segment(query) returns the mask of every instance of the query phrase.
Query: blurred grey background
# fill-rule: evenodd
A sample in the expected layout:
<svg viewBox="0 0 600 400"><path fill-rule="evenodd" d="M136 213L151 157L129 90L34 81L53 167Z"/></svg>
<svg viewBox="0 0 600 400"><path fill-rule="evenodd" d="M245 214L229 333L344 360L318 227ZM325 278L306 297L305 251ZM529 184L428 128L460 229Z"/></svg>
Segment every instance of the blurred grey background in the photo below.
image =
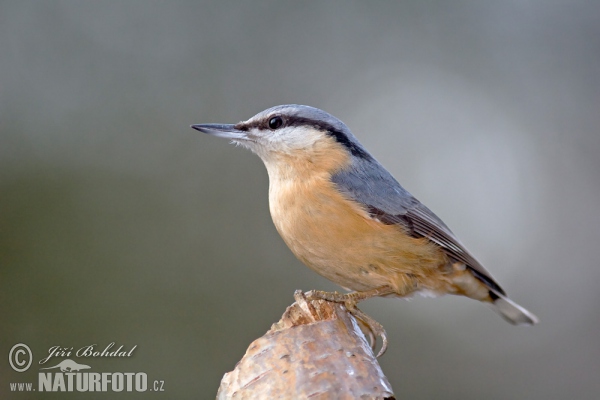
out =
<svg viewBox="0 0 600 400"><path fill-rule="evenodd" d="M538 1L476 2L472 1L338 2L60 1L2 1L0 5L0 357L0 398L61 398L65 395L9 393L9 382L37 382L38 364L22 375L13 371L6 360L10 348L19 341L31 346L36 363L54 345L77 348L91 344L137 346L132 359L87 359L95 371L142 371L165 382L164 394L109 393L105 398L214 398L222 375L233 368L251 342L263 334L293 300L293 289L338 289L297 261L274 230L268 210L268 176L259 158L249 152L189 129L190 123L236 122L276 104L299 103L321 108L340 118L405 187L436 212L493 273L514 299L540 316L541 324L532 328L512 327L487 308L464 298L368 301L361 307L387 328L391 344L381 363L399 399L596 399L600 397L600 245L600 131L600 6L594 1ZM101 398L97 395L78 393L68 398Z"/></svg>

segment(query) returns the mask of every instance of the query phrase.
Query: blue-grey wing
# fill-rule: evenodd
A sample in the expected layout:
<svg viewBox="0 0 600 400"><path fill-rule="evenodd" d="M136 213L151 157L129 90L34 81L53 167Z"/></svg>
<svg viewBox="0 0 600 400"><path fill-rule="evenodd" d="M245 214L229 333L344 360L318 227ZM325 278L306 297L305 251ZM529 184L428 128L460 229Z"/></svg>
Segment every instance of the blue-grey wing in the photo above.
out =
<svg viewBox="0 0 600 400"><path fill-rule="evenodd" d="M414 237L425 237L439 245L451 259L464 263L473 272L476 277L487 285L501 294L505 294L486 269L471 255L443 221L402 187L385 168L374 159L355 159L350 167L333 175L331 179L345 195L364 206L371 216L386 224L399 226Z"/></svg>

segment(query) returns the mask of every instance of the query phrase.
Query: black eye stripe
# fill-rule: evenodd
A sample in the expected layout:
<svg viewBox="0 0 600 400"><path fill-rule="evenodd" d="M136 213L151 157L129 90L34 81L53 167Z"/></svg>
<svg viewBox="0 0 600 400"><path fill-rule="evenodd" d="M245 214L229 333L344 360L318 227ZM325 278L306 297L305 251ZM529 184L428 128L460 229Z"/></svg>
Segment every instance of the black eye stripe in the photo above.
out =
<svg viewBox="0 0 600 400"><path fill-rule="evenodd" d="M339 143L348 149L354 156L365 159L373 159L367 152L354 142L350 140L345 133L337 129L332 125L322 121L299 117L294 117L285 122L287 126L311 126L318 130L326 132L327 135L331 136Z"/></svg>
<svg viewBox="0 0 600 400"><path fill-rule="evenodd" d="M284 125L287 127L309 126L315 129L326 132L326 134L332 137L339 143L348 149L354 156L368 160L373 159L361 146L350 140L345 133L335 128L334 126L323 121L308 118L293 116L286 116L284 121L280 115L272 115L267 118L246 123L241 122L236 125L235 128L243 131L247 131L251 129L256 128L263 130L268 129L274 129L269 126L270 121L278 117L282 119L282 124L279 128Z"/></svg>

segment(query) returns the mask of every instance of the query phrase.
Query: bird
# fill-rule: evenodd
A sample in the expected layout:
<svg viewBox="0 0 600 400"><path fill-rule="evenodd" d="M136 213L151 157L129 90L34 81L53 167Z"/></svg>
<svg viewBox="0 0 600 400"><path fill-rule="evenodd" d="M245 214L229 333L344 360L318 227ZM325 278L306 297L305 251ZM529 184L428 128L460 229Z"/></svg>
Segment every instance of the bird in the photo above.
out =
<svg viewBox="0 0 600 400"><path fill-rule="evenodd" d="M350 292L343 293L312 290L306 293L307 298L341 303L367 328L374 351L376 338L381 336L383 343L377 357L383 355L389 345L384 327L358 308L357 303L376 296L408 298L414 295L437 296L448 294L461 295L488 304L507 321L516 325L534 325L539 321L536 316L510 299L489 272L469 251L441 219L403 187L365 148L342 121L320 109L304 105L289 104L272 107L236 124L194 124L191 128L213 136L228 139L233 143L249 149L262 159L269 175L269 210L276 229L295 256L311 269Z"/></svg>

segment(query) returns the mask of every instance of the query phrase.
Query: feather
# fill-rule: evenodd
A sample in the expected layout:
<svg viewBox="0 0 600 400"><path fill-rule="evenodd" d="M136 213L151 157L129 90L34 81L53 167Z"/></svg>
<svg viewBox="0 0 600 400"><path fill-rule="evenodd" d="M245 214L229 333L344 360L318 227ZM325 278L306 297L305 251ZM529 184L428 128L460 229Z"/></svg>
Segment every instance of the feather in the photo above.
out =
<svg viewBox="0 0 600 400"><path fill-rule="evenodd" d="M440 218L420 202L398 183L389 172L374 159L362 159L354 158L351 166L332 175L331 179L346 196L362 205L371 217L389 225L397 225L413 237L424 237L437 244L452 260L464 263L472 272L474 276L496 292L505 296L504 291L485 268L478 262Z"/></svg>

